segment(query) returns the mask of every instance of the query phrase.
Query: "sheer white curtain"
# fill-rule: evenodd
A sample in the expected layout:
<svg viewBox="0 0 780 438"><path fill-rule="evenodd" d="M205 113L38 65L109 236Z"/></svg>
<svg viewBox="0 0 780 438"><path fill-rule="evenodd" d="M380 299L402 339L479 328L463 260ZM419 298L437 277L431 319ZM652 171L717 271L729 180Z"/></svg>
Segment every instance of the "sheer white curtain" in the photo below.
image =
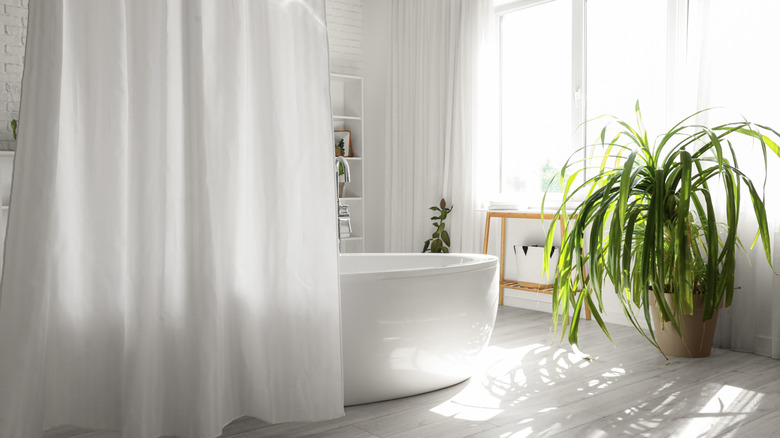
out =
<svg viewBox="0 0 780 438"><path fill-rule="evenodd" d="M439 204L441 197L455 208L446 221L451 239L450 252L473 252L479 248L480 226L478 207L481 190L476 184L475 175L480 155L489 156L479 149L494 144L488 137L495 134L495 129L481 129L490 123L490 112L496 110L490 104L496 81L488 78L491 73L492 0L392 0L391 39L386 166L386 212L385 248L392 252L419 252L433 231L429 207Z"/></svg>
<svg viewBox="0 0 780 438"><path fill-rule="evenodd" d="M749 0L738 2L723 0L692 0L693 22L704 25L697 32L702 38L691 41L693 53L700 54L698 78L698 107L724 106L739 111L747 120L780 129L780 108L776 103L780 96L780 62L773 54L780 45L780 36L776 31L776 20L780 15L780 3L773 0ZM735 292L733 305L720 313L716 337L715 346L780 358L780 279L767 264L760 242L743 256L737 258L736 285L741 289ZM775 270L780 271L780 158L770 153L765 192ZM764 182L765 170L760 160L761 148L747 140L734 145L739 152L739 164L759 186ZM748 200L744 199L738 233L744 245L749 247L756 233L757 225ZM741 115L731 112L728 121L733 121ZM706 123L723 122L710 117Z"/></svg>
<svg viewBox="0 0 780 438"><path fill-rule="evenodd" d="M79 1L51 2L31 1L20 132L0 301L0 437L37 437L45 429L64 424L121 431L123 437L215 437L229 421L246 414L269 421L322 420L343 415L343 400L334 177L332 159L327 48L323 0Z"/></svg>

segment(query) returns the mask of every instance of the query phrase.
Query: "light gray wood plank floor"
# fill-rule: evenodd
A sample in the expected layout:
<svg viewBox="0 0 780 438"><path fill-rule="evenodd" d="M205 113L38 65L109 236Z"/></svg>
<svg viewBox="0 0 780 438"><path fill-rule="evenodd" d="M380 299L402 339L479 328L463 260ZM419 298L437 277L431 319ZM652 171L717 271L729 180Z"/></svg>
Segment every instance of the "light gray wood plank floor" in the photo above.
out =
<svg viewBox="0 0 780 438"><path fill-rule="evenodd" d="M467 381L445 389L413 397L346 408L344 417L326 422L270 424L246 416L223 429L223 438L303 437L364 438L387 437L473 437L477 438L544 437L775 437L780 436L780 361L756 355L717 349L706 359L671 358L669 363L631 327L608 325L615 347L608 341L594 321L581 321L580 347L598 358L590 362L573 354L568 345L553 342L549 313L501 306L490 345L480 357L478 372ZM46 438L99 438L114 436L65 428L47 433Z"/></svg>

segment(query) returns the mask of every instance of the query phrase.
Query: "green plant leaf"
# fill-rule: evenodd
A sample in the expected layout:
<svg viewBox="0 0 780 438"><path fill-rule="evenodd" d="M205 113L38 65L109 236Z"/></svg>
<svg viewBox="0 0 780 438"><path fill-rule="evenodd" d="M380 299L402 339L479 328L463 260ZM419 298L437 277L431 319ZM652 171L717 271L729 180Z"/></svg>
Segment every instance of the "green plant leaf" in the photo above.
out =
<svg viewBox="0 0 780 438"><path fill-rule="evenodd" d="M766 209L762 198L758 194L751 180L743 175L743 180L748 188L756 219L758 223L758 234L760 235L766 258L768 264L772 268L771 246Z"/></svg>
<svg viewBox="0 0 780 438"><path fill-rule="evenodd" d="M445 245L450 246L450 238L448 233L446 230L442 230L442 232L441 236L442 240Z"/></svg>
<svg viewBox="0 0 780 438"><path fill-rule="evenodd" d="M619 220L619 225L622 227L625 222L627 204L630 191L630 186L633 173L633 165L636 158L637 152L635 151L630 154L623 167L620 183L620 194L618 202Z"/></svg>
<svg viewBox="0 0 780 438"><path fill-rule="evenodd" d="M686 314L693 314L693 296L688 291L693 289L693 280L690 275L691 263L691 256L689 250L691 243L690 231L692 219L689 214L691 191L691 176L692 170L691 155L686 151L680 151L681 186L678 193L676 234L675 239L676 246L675 251L676 267L675 271L676 277L676 286L675 301L678 306L678 310Z"/></svg>

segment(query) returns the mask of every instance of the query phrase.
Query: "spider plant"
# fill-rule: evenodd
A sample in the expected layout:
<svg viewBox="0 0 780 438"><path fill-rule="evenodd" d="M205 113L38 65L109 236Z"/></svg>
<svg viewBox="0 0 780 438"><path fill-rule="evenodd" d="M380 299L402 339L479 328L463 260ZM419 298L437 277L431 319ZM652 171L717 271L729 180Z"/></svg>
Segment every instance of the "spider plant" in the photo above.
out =
<svg viewBox="0 0 780 438"><path fill-rule="evenodd" d="M604 310L602 296L607 279L613 285L627 319L649 341L658 348L651 322L651 296L655 297L660 314L679 334L682 314L692 314L694 293L703 297L704 321L709 320L722 303L729 307L733 298L736 247L741 246L737 236L741 197L746 191L759 226L754 244L760 237L767 261L771 265L769 237L764 198L754 183L738 166L735 138L745 137L760 145L761 154L756 154L766 169L768 152L780 156L780 149L775 141L780 135L772 128L742 120L711 127L695 123L695 118L709 109L692 114L650 142L643 125L638 101L635 126L611 116L594 143L574 153L560 171L564 199L549 227L546 240L547 251L552 246L556 222L561 216L566 224L553 292L553 320L556 332L560 324L562 340L568 331L568 341L576 347L580 312L586 304L604 333L612 340L601 316ZM718 225L713 197L721 191L725 209L724 224ZM589 159L580 159L585 148L594 151ZM662 297L665 292L673 295L672 306ZM638 313L644 314L646 330L642 326ZM580 175L587 168L587 178Z"/></svg>

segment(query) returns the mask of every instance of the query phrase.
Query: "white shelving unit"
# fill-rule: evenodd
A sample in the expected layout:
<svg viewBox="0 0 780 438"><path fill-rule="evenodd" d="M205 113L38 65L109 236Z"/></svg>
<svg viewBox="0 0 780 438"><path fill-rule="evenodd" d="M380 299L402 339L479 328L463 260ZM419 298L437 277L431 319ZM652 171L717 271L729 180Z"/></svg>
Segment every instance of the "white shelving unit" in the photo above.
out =
<svg viewBox="0 0 780 438"><path fill-rule="evenodd" d="M364 170L363 117L363 77L338 74L331 74L331 95L333 122L334 131L349 130L351 139L351 156L347 157L351 172L351 181L345 185L343 196L339 201L349 206L352 226L352 236L341 239L341 251L347 253L364 252Z"/></svg>

